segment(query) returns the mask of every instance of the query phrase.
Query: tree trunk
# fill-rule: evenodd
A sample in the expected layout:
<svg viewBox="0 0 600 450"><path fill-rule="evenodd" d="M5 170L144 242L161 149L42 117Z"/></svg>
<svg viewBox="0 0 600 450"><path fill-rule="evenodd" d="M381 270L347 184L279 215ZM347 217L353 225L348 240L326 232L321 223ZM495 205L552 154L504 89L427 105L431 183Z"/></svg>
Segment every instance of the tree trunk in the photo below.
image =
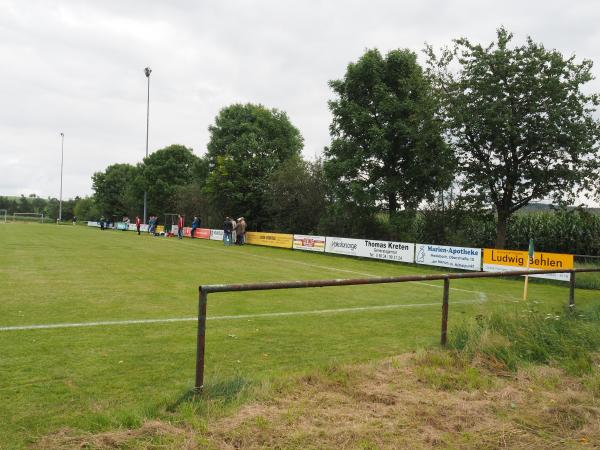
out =
<svg viewBox="0 0 600 450"><path fill-rule="evenodd" d="M504 249L506 244L507 225L509 217L509 213L505 211L498 211L497 215L498 217L497 225L496 248L499 249Z"/></svg>
<svg viewBox="0 0 600 450"><path fill-rule="evenodd" d="M395 214L398 208L398 204L396 194L395 192L391 192L393 193L388 193L388 205L389 217L392 218Z"/></svg>

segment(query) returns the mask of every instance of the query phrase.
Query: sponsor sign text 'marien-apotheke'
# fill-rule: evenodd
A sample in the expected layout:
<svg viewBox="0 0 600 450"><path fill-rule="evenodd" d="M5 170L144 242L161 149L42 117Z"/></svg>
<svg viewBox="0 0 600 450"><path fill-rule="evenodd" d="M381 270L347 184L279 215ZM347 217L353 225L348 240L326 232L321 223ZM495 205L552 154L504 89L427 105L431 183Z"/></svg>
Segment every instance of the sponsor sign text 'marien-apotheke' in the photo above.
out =
<svg viewBox="0 0 600 450"><path fill-rule="evenodd" d="M419 264L453 268L458 269L477 271L481 271L481 249L450 246L446 246L426 244L416 244L416 252L415 261Z"/></svg>

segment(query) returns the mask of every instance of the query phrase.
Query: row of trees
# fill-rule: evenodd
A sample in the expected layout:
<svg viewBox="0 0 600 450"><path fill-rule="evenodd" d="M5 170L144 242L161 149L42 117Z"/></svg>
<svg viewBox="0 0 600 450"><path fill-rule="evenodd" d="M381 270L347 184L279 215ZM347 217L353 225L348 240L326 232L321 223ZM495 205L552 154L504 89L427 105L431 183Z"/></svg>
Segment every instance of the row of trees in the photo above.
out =
<svg viewBox="0 0 600 450"><path fill-rule="evenodd" d="M582 89L592 78L590 60L577 63L574 56L566 58L555 50L549 50L529 39L522 45L512 45L513 34L502 28L497 31L497 40L486 47L460 38L452 46L438 51L426 47L427 65L421 68L413 51L399 49L383 55L376 49L366 51L358 61L349 64L343 78L329 82L335 98L328 103L333 117L330 129L332 140L321 161L309 162L302 159L303 137L284 112L251 104L229 106L221 110L210 130L210 141L205 155L197 158L190 149L177 144L155 152L136 166L119 163L93 175L94 203L104 215L139 214L144 191L148 192L150 212L202 212L204 223L216 227L226 213L246 216L251 228L381 237L383 223L388 237L407 233L419 209L449 211L445 198L452 194L452 210L494 216L496 246L504 248L511 216L534 200L550 198L561 204L572 203L581 191L600 190L599 124L594 115L598 102L597 94L588 94Z"/></svg>
<svg viewBox="0 0 600 450"><path fill-rule="evenodd" d="M0 210L6 209L8 214L19 213L29 213L42 214L51 219L56 219L59 214L59 199L53 198L43 198L39 197L35 194L31 194L27 197L23 195L17 198L13 197L6 197L0 196ZM78 216L77 211L80 210L83 203L87 203L93 205L94 201L90 198L84 198L76 197L73 199L63 200L62 205L62 217L66 220L71 220L74 216ZM92 211L92 216L97 215L98 211Z"/></svg>

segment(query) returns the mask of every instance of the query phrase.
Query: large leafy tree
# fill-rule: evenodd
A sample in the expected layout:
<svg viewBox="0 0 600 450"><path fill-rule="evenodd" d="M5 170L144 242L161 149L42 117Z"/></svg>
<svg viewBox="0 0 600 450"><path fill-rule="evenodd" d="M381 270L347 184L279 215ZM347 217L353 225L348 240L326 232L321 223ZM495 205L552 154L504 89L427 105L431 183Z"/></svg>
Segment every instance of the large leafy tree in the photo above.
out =
<svg viewBox="0 0 600 450"><path fill-rule="evenodd" d="M205 170L200 158L193 154L192 150L182 145L171 145L154 152L144 159L143 164L140 165L140 171L135 183L135 192L143 197L144 189L147 193L148 205L148 213L158 214L179 212L174 210L176 206L176 193L178 188L201 179Z"/></svg>
<svg viewBox="0 0 600 450"><path fill-rule="evenodd" d="M464 38L456 40L453 48L442 50L438 56L430 46L427 50L429 60L429 71L437 86L444 109L453 146L459 159L465 197L477 204L493 205L497 214L496 246L504 249L508 221L511 215L533 200L551 197L558 201L572 202L579 190L589 188L598 176L598 148L599 126L593 115L599 97L584 93L581 88L592 79L592 62L587 60L577 64L574 56L566 58L556 50L549 50L527 38L526 43L520 46L510 45L513 35L503 28L497 30L497 41L485 46L475 44Z"/></svg>
<svg viewBox="0 0 600 450"><path fill-rule="evenodd" d="M366 51L357 62L349 64L344 78L329 83L337 97L328 104L334 117L330 129L333 138L330 147L325 149L327 175L336 182L339 197L359 205L375 207L383 204L392 217L401 206L414 210L423 199L431 198L435 192L448 186L452 178L453 156L442 138L440 122L436 118L436 106L429 83L425 77L414 53L408 50L392 50L384 58L377 49Z"/></svg>
<svg viewBox="0 0 600 450"><path fill-rule="evenodd" d="M94 199L100 213L110 217L113 215L120 216L131 214L132 204L129 193L133 182L138 174L138 168L129 164L114 164L109 166L102 172L97 172L92 175L92 188L95 192Z"/></svg>
<svg viewBox="0 0 600 450"><path fill-rule="evenodd" d="M209 127L210 137L207 155L210 172L207 179L206 188L218 208L224 215L244 215L251 228L262 229L268 219L265 210L265 193L267 189L269 176L285 161L291 157L299 155L303 145L303 139L298 129L292 125L286 113L275 109L269 109L261 105L249 104L234 104L221 110L215 120L215 124Z"/></svg>

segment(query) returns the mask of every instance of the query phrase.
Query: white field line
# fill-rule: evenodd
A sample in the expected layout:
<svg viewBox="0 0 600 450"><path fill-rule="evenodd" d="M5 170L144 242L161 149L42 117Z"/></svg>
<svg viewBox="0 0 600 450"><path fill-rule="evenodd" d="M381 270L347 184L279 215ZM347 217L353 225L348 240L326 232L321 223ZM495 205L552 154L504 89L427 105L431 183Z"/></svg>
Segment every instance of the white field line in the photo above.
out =
<svg viewBox="0 0 600 450"><path fill-rule="evenodd" d="M311 315L321 315L345 313L351 313L363 311L371 311L392 309L409 308L436 306L441 306L440 302L434 303L398 304L346 308L317 310L300 311L269 313L248 314L216 316L208 316L206 320L230 320L260 318L279 317ZM182 318L148 319L113 321L86 322L78 323L64 323L0 327L0 331L16 331L46 329L52 329L73 328L120 325L164 323L198 321L198 317L186 317ZM451 301L451 305L458 304L470 304L483 303L485 299L476 300Z"/></svg>

